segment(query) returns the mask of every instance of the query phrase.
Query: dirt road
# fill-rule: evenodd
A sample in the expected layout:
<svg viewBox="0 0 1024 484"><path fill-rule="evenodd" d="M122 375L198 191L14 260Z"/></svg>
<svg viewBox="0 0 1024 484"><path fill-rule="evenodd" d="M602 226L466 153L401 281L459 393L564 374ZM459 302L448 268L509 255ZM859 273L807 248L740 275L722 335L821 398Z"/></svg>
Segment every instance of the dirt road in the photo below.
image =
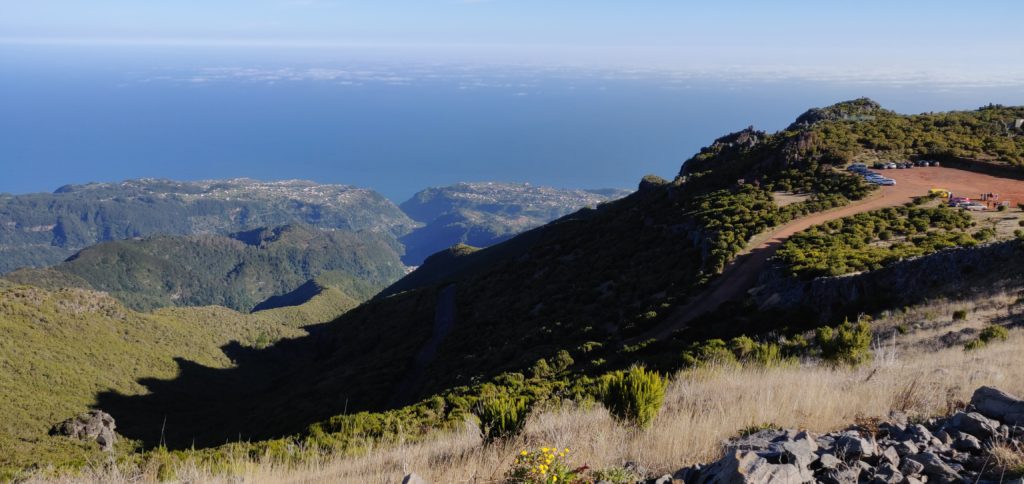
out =
<svg viewBox="0 0 1024 484"><path fill-rule="evenodd" d="M881 173L897 181L895 186L882 187L868 198L828 211L809 215L778 227L767 234L755 238L747 249L740 255L703 291L691 299L689 303L676 309L663 323L638 339L663 338L680 329L695 318L713 311L726 302L742 300L753 287L759 275L767 266L768 260L790 236L813 226L835 219L883 208L902 205L917 196L926 195L931 188L941 188L950 190L957 196L977 198L983 193L999 193L1001 200L1011 200L1014 205L1018 202L1024 202L1024 181L1001 178L983 174L942 167L929 167L897 170L885 170Z"/></svg>

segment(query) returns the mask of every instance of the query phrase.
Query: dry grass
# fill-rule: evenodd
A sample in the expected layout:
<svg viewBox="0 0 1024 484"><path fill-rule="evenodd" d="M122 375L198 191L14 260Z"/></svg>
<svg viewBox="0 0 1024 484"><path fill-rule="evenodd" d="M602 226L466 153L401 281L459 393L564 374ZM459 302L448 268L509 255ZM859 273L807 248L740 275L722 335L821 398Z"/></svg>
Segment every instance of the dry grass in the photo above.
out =
<svg viewBox="0 0 1024 484"><path fill-rule="evenodd" d="M922 416L941 414L968 401L974 388L988 384L1016 394L1024 394L1024 382L1017 373L1024 363L1024 332L1014 331L1009 341L969 353L956 348L916 353L888 354L863 367L835 369L808 364L776 368L712 368L679 374L670 387L663 410L650 431L638 432L620 426L601 407L580 408L570 405L534 413L522 436L513 442L484 447L472 426L419 443L391 446L357 457L330 458L298 469L267 463L242 461L231 464L232 477L216 476L191 464L177 470L177 476L185 482L399 482L404 474L414 471L435 482L498 482L519 449L544 445L572 448L571 463L598 468L634 461L656 472L670 472L690 464L712 460L718 456L720 442L745 427L767 423L822 432L849 426L857 419L884 417L894 410ZM139 482L153 476L140 475L137 471L100 469L80 478L84 481ZM1010 468L1012 453L1002 456Z"/></svg>

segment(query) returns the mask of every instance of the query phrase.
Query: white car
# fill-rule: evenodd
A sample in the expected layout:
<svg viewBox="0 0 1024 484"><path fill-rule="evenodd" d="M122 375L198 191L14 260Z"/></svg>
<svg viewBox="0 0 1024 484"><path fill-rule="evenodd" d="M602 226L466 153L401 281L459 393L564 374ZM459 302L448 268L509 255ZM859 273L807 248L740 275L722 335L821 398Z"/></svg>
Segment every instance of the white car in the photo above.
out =
<svg viewBox="0 0 1024 484"><path fill-rule="evenodd" d="M889 179L885 179L878 182L876 182L880 185L887 186L892 186L896 185L896 184L895 180Z"/></svg>
<svg viewBox="0 0 1024 484"><path fill-rule="evenodd" d="M985 211L988 209L985 205L977 203L966 203L959 206L965 210L972 211Z"/></svg>

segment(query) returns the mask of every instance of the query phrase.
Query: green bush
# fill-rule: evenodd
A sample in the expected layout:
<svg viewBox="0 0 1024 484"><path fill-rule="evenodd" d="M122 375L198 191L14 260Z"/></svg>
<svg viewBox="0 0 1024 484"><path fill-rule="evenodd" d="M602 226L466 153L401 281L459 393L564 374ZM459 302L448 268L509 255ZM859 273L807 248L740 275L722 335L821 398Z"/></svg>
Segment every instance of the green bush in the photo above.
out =
<svg viewBox="0 0 1024 484"><path fill-rule="evenodd" d="M971 351L975 350L980 349L986 346L985 342L979 339L975 339L968 342L964 345L964 351Z"/></svg>
<svg viewBox="0 0 1024 484"><path fill-rule="evenodd" d="M965 310L957 310L953 312L952 317L953 321L962 321L967 319L968 312Z"/></svg>
<svg viewBox="0 0 1024 484"><path fill-rule="evenodd" d="M712 339L698 343L694 343L682 354L683 365L687 367L697 367L709 364L736 364L737 360L734 351L727 346L726 342L720 339Z"/></svg>
<svg viewBox="0 0 1024 484"><path fill-rule="evenodd" d="M853 365L861 364L871 359L870 345L872 340L872 335L869 324L863 320L855 324L846 321L834 329L830 327L817 328L816 339L821 352L822 359L832 362Z"/></svg>
<svg viewBox="0 0 1024 484"><path fill-rule="evenodd" d="M649 428L659 411L663 402L667 382L655 372L646 370L642 367L634 367L627 371L619 371L605 375L600 380L598 393L599 399L612 415L620 421L629 422L639 428Z"/></svg>
<svg viewBox="0 0 1024 484"><path fill-rule="evenodd" d="M501 395L480 400L474 409L474 414L478 417L481 434L487 442L506 439L517 435L524 427L528 413L527 403L525 398Z"/></svg>
<svg viewBox="0 0 1024 484"><path fill-rule="evenodd" d="M994 341L1006 341L1009 336L1009 332L1005 327L997 325L990 325L981 331L978 338L985 343L988 343Z"/></svg>

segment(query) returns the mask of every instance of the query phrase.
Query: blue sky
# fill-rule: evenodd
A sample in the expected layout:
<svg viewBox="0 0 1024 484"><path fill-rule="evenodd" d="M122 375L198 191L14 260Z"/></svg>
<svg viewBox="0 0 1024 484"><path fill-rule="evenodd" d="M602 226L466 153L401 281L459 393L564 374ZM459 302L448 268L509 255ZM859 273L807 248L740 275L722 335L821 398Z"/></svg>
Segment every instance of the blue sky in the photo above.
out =
<svg viewBox="0 0 1024 484"><path fill-rule="evenodd" d="M8 43L249 45L326 46L385 46L400 54L517 62L569 62L588 64L702 68L742 65L812 68L847 67L917 69L978 69L987 73L1020 66L1022 59L1018 32L1024 12L1023 2L1006 0L979 2L929 1L878 1L840 2L798 1L698 2L675 0L134 0L4 0L0 2L0 42Z"/></svg>

